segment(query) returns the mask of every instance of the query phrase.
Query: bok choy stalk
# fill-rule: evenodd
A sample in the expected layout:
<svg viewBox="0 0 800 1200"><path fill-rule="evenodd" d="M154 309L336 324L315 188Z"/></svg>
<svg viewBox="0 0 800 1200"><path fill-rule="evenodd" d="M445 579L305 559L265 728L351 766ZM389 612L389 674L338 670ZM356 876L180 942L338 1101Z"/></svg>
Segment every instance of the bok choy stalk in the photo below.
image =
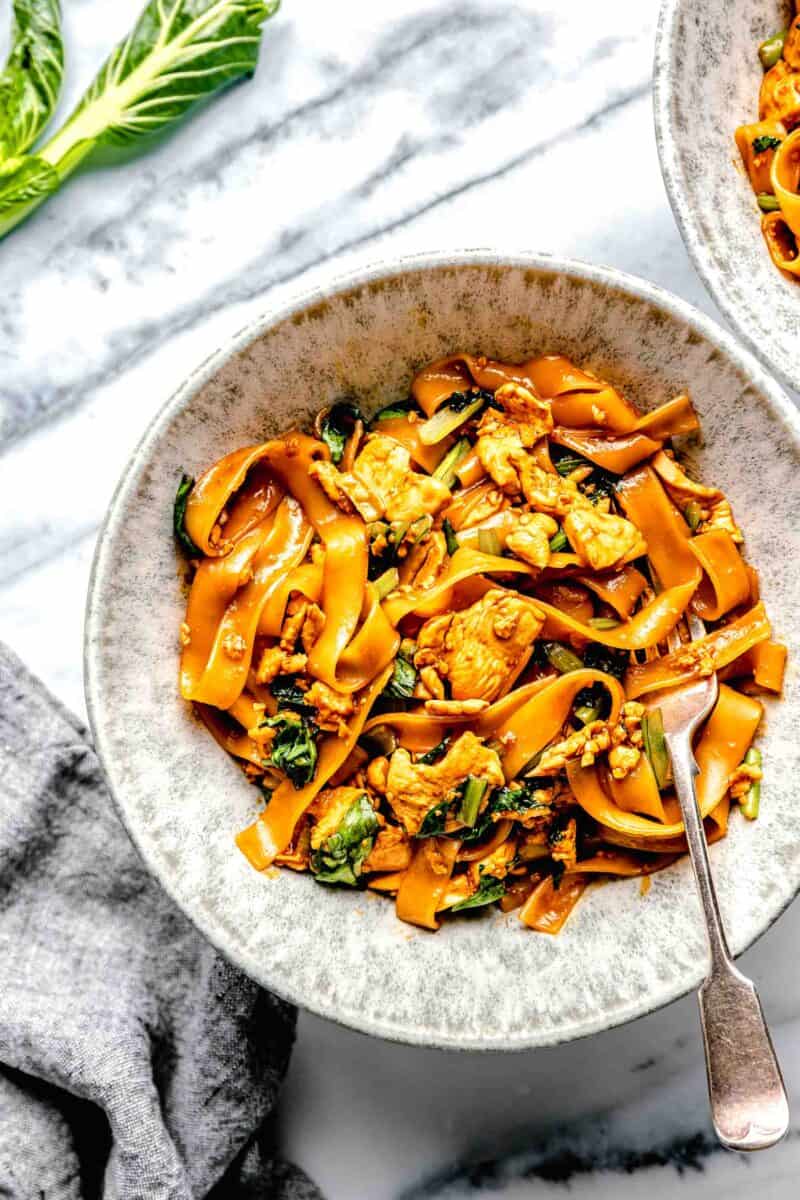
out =
<svg viewBox="0 0 800 1200"><path fill-rule="evenodd" d="M116 47L64 126L34 154L8 158L0 163L0 237L6 234L35 210L95 149L111 147L128 149L173 126L195 104L210 97L222 87L254 72L257 62L263 22L277 11L279 0L149 0L132 32ZM44 109L38 107L34 119L8 119L14 107L0 103L0 145L30 145L32 128L42 129ZM17 3L17 23L22 10L57 14L57 3ZM47 55L42 51L40 61L50 67L57 39L51 21ZM57 77L52 69L48 75L50 110L54 102L61 65ZM27 64L31 55L22 53L22 64Z"/></svg>

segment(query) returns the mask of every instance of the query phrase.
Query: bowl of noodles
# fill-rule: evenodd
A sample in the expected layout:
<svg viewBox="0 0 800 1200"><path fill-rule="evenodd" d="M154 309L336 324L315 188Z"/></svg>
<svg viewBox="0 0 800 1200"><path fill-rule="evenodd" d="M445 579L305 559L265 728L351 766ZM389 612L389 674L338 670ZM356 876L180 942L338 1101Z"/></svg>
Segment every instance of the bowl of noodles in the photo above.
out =
<svg viewBox="0 0 800 1200"><path fill-rule="evenodd" d="M86 624L86 690L95 741L122 818L149 868L205 935L256 981L312 1011L381 1037L461 1049L510 1049L557 1043L623 1022L680 996L703 978L707 954L659 720L659 691L716 669L721 682L719 703L695 742L699 796L729 938L739 953L783 910L800 884L800 849L791 814L800 601L793 581L800 513L798 417L775 383L714 323L653 286L611 270L539 256L426 255L368 269L267 316L217 353L167 403L127 465L98 545ZM702 644L680 640L689 610L706 621Z"/></svg>

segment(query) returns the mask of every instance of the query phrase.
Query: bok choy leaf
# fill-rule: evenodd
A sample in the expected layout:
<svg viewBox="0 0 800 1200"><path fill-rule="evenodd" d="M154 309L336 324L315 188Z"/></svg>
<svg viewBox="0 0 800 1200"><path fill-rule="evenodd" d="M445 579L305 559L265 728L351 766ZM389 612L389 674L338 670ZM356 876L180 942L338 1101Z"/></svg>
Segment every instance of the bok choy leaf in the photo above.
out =
<svg viewBox="0 0 800 1200"><path fill-rule="evenodd" d="M64 54L61 33L59 0L14 0L10 51L5 67L0 75L0 161L14 158L27 150L43 130L50 118L57 103L63 78ZM28 181L33 177L30 169L25 173Z"/></svg>
<svg viewBox="0 0 800 1200"><path fill-rule="evenodd" d="M236 79L252 75L257 63L263 22L277 11L279 0L149 0L132 32L116 47L64 126L31 158L17 158L0 183L0 237L20 223L98 147L135 147L152 135L165 131L179 121L190 109Z"/></svg>

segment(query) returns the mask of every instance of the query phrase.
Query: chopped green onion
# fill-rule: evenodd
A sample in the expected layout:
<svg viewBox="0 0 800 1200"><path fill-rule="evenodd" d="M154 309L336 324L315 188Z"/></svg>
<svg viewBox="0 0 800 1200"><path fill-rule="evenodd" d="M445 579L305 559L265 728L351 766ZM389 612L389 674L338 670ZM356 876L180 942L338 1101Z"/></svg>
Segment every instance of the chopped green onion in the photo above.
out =
<svg viewBox="0 0 800 1200"><path fill-rule="evenodd" d="M781 58L783 53L785 41L788 33L788 29L783 29L770 37L760 44L758 52L761 63L765 71L774 67Z"/></svg>
<svg viewBox="0 0 800 1200"><path fill-rule="evenodd" d="M444 519L442 528L446 542L447 552L450 556L454 555L459 548L459 543L451 522L447 519Z"/></svg>
<svg viewBox="0 0 800 1200"><path fill-rule="evenodd" d="M653 708L643 715L641 725L644 749L653 771L659 790L663 790L669 780L670 772L670 761L665 739L662 714L660 708Z"/></svg>
<svg viewBox="0 0 800 1200"><path fill-rule="evenodd" d="M493 529L478 529L478 550L485 554L497 557L501 556L503 547L498 533Z"/></svg>
<svg viewBox="0 0 800 1200"><path fill-rule="evenodd" d="M452 489L454 483L456 479L456 472L459 465L469 452L471 448L469 440L465 438L458 441L443 458L434 471L433 477Z"/></svg>
<svg viewBox="0 0 800 1200"><path fill-rule="evenodd" d="M425 514L412 522L408 528L407 536L410 543L414 545L421 541L431 530L433 523L433 519L429 514Z"/></svg>
<svg viewBox="0 0 800 1200"><path fill-rule="evenodd" d="M454 409L446 403L428 420L419 426L419 439L425 445L432 445L438 443L466 422L483 407L485 400L484 395L478 395L476 399L462 408Z"/></svg>
<svg viewBox="0 0 800 1200"><path fill-rule="evenodd" d="M569 543L566 535L563 529L559 529L558 533L551 538L549 543L550 551L553 553L569 550Z"/></svg>
<svg viewBox="0 0 800 1200"><path fill-rule="evenodd" d="M702 518L702 510L700 504L696 501L690 501L684 510L684 518L692 531L696 530L701 522Z"/></svg>
<svg viewBox="0 0 800 1200"><path fill-rule="evenodd" d="M753 780L749 789L740 802L742 814L749 820L757 819L759 813L761 780ZM751 747L745 756L744 763L748 765L762 767L762 755L759 749Z"/></svg>
<svg viewBox="0 0 800 1200"><path fill-rule="evenodd" d="M583 668L583 662L572 650L558 642L545 642L544 647L545 653L551 665L562 675Z"/></svg>
<svg viewBox="0 0 800 1200"><path fill-rule="evenodd" d="M575 470L583 468L590 464L585 459L575 456L567 455L554 462L557 472L562 476L566 476L570 474Z"/></svg>
<svg viewBox="0 0 800 1200"><path fill-rule="evenodd" d="M598 720L600 715L600 710L598 706L583 705L578 707L574 710L574 715L583 725L587 725L593 721Z"/></svg>
<svg viewBox="0 0 800 1200"><path fill-rule="evenodd" d="M780 203L774 194L766 193L760 193L756 196L759 207L762 212L775 212L780 211Z"/></svg>
<svg viewBox="0 0 800 1200"><path fill-rule="evenodd" d="M481 802L488 788L488 781L469 775L464 786L459 814L459 820L464 824L471 827L475 825Z"/></svg>
<svg viewBox="0 0 800 1200"><path fill-rule="evenodd" d="M591 617L588 622L591 627L597 630L609 630L617 627L621 624L620 619L608 617Z"/></svg>
<svg viewBox="0 0 800 1200"><path fill-rule="evenodd" d="M370 423L371 425L384 420L408 417L410 411L414 410L415 406L412 401L401 401L394 404L391 404L378 411L371 419Z"/></svg>
<svg viewBox="0 0 800 1200"><path fill-rule="evenodd" d="M399 571L395 568L390 568L375 580L374 585L379 601L381 601L399 585Z"/></svg>

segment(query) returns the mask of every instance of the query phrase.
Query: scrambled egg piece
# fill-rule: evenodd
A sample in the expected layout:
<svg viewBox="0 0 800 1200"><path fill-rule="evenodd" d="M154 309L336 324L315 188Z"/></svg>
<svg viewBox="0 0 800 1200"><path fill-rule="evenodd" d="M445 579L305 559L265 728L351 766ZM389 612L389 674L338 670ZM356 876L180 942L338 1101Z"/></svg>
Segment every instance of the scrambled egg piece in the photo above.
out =
<svg viewBox="0 0 800 1200"><path fill-rule="evenodd" d="M506 547L516 557L533 566L542 569L550 563L550 539L558 532L558 523L550 516L539 513L520 513L517 517L513 529L506 539Z"/></svg>
<svg viewBox="0 0 800 1200"><path fill-rule="evenodd" d="M318 795L308 811L315 822L311 830L310 842L312 849L317 850L338 828L352 804L364 793L364 789L348 786L324 789Z"/></svg>
<svg viewBox="0 0 800 1200"><path fill-rule="evenodd" d="M742 532L735 521L730 502L723 497L710 505L697 531L701 533L714 529L722 530L728 532L735 544L742 544L744 540Z"/></svg>
<svg viewBox="0 0 800 1200"><path fill-rule="evenodd" d="M760 89L759 102L759 115L761 120L772 120L781 121L792 127L800 118L800 72L794 70L782 57L764 76Z"/></svg>
<svg viewBox="0 0 800 1200"><path fill-rule="evenodd" d="M384 784L380 774L376 770L370 777L371 785L383 784L388 803L409 834L416 834L428 810L452 795L456 788L470 775L487 782L490 787L501 786L505 780L497 752L489 749L472 733L468 731L460 735L441 760L433 764L413 763L408 751L403 748L396 749L389 761Z"/></svg>
<svg viewBox="0 0 800 1200"><path fill-rule="evenodd" d="M471 892L477 889L480 883L481 873L499 879L505 878L516 857L516 843L513 838L509 838L485 858L469 865L466 873L472 886Z"/></svg>
<svg viewBox="0 0 800 1200"><path fill-rule="evenodd" d="M475 699L491 701L497 697L508 678L528 654L544 622L544 615L532 600L500 588L492 588L469 608L428 619L419 631L415 659L417 669L430 666L450 680L452 700Z"/></svg>
<svg viewBox="0 0 800 1200"><path fill-rule="evenodd" d="M752 784L761 780L763 773L761 768L755 764L741 763L728 778L728 789L732 800L739 801L748 793Z"/></svg>
<svg viewBox="0 0 800 1200"><path fill-rule="evenodd" d="M256 672L257 683L264 685L268 684L279 675L302 673L305 669L307 660L305 654L294 654L287 651L281 645L263 650Z"/></svg>
<svg viewBox="0 0 800 1200"><path fill-rule="evenodd" d="M641 719L645 710L643 705L635 701L629 701L622 705L619 722L612 726L606 721L591 722L561 741L551 745L545 749L536 768L537 775L547 776L560 773L570 761L578 758L582 767L591 767L601 753L609 752L609 762L615 749L623 746L636 753L615 756L616 770L612 764L612 772L615 778L624 778L638 763L642 744Z"/></svg>
<svg viewBox="0 0 800 1200"><path fill-rule="evenodd" d="M347 719L354 713L354 701L351 694L343 693L337 691L321 681L315 681L305 694L305 702L317 709L315 720L320 729L338 733L339 737L346 737L348 732Z"/></svg>
<svg viewBox="0 0 800 1200"><path fill-rule="evenodd" d="M321 608L315 603L308 600L300 594L295 594L290 600L287 606L287 614L282 625L280 644L285 651L292 651L299 636L300 637L304 652L308 655L321 634L325 623L325 615Z"/></svg>
<svg viewBox="0 0 800 1200"><path fill-rule="evenodd" d="M412 853L409 839L404 830L396 827L387 827L378 832L373 848L364 863L363 871L368 872L390 872L404 870L410 865Z"/></svg>
<svg viewBox="0 0 800 1200"><path fill-rule="evenodd" d="M576 554L594 571L603 571L636 557L646 552L646 544L635 524L622 517L601 512L591 506L572 510L564 517L564 530Z"/></svg>

